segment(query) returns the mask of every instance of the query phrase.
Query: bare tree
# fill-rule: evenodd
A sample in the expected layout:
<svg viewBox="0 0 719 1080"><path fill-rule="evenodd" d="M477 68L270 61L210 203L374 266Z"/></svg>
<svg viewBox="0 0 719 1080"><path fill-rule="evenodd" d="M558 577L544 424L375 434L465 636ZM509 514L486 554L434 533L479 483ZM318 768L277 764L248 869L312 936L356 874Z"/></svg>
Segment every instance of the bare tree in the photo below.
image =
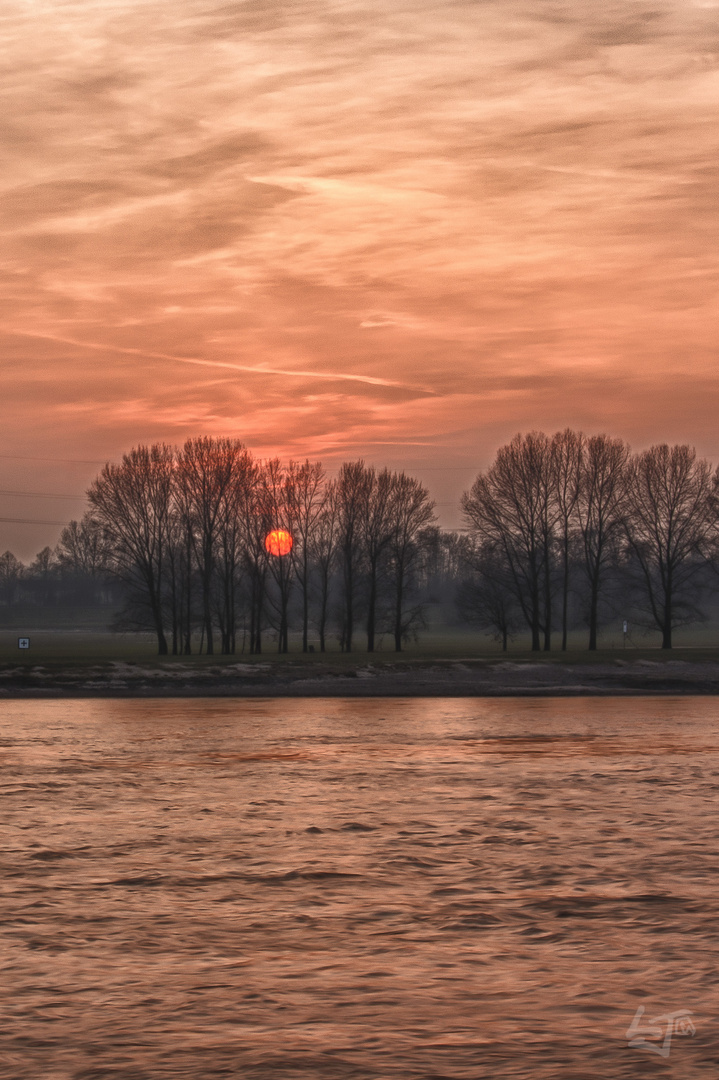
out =
<svg viewBox="0 0 719 1080"><path fill-rule="evenodd" d="M507 652L509 639L514 635L520 625L521 619L514 592L511 573L502 549L486 542L478 546L465 539L464 549L466 568L459 581L457 597L457 608L466 621L491 632L495 640L501 642L503 652Z"/></svg>
<svg viewBox="0 0 719 1080"><path fill-rule="evenodd" d="M190 656L192 652L192 610L194 558L190 523L187 517L181 513L175 499L168 523L168 540L166 562L167 571L166 580L167 605L169 612L172 642L171 649L173 656L181 652Z"/></svg>
<svg viewBox="0 0 719 1080"><path fill-rule="evenodd" d="M705 566L713 524L711 467L706 460L697 458L695 450L687 445L656 445L631 459L629 470L628 500L624 526L627 542L640 568L649 612L654 623L662 635L662 649L672 648L672 629L696 618L696 611L689 602L690 585Z"/></svg>
<svg viewBox="0 0 719 1080"><path fill-rule="evenodd" d="M585 442L584 436L569 429L553 435L551 443L552 498L555 508L553 517L556 522L556 531L561 554L561 604L562 652L567 650L568 624L568 603L570 580L570 558L573 528L580 489L580 477L582 456Z"/></svg>
<svg viewBox="0 0 719 1080"><path fill-rule="evenodd" d="M538 651L541 646L540 632L544 630L544 649L551 649L551 629L553 520L550 441L543 433L532 432L525 436L519 435L498 451L495 461L485 473L478 476L470 491L462 496L462 510L477 542L488 543L502 551L511 577L517 601L531 633L532 651Z"/></svg>
<svg viewBox="0 0 719 1080"><path fill-rule="evenodd" d="M52 548L45 546L37 555L28 568L28 575L34 587L33 591L37 590L37 597L42 605L46 606L57 600L57 576L55 572L58 568L58 559Z"/></svg>
<svg viewBox="0 0 719 1080"><path fill-rule="evenodd" d="M264 624L269 556L264 542L273 525L270 509L267 505L263 485L261 481L262 467L256 463L238 508L244 527L244 555L243 560L248 582L249 630L249 650L251 654L262 654L262 635Z"/></svg>
<svg viewBox="0 0 719 1080"><path fill-rule="evenodd" d="M267 581L269 565L269 556L264 541L272 527L272 522L263 502L259 483L257 483L250 496L245 521L245 563L249 586L249 652L259 654L262 650L262 632L264 628L264 611L266 607Z"/></svg>
<svg viewBox="0 0 719 1080"><path fill-rule="evenodd" d="M342 464L337 481L337 506L339 522L339 532L338 551L342 574L343 596L342 624L340 632L341 650L347 652L352 652L354 629L357 611L358 592L361 576L361 566L364 554L362 529L363 508L367 502L370 476L363 460Z"/></svg>
<svg viewBox="0 0 719 1080"><path fill-rule="evenodd" d="M202 594L202 610L207 655L214 654L212 606L212 590L216 556L218 531L227 505L228 493L231 489L237 471L244 467L245 448L239 440L223 438L200 437L186 440L177 462L177 495L180 511L186 521L200 575Z"/></svg>
<svg viewBox="0 0 719 1080"><path fill-rule="evenodd" d="M627 465L629 458L629 447L620 439L613 439L603 434L586 439L581 458L579 497L577 503L577 515L584 567L589 585L589 650L594 651L597 647L599 600L606 570L617 562L619 541L622 534L626 511Z"/></svg>
<svg viewBox="0 0 719 1080"><path fill-rule="evenodd" d="M234 654L236 649L237 610L236 605L239 577L246 549L247 528L245 514L252 501L252 490L257 481L258 471L248 450L242 448L234 457L230 481L223 492L217 528L217 545L216 564L220 587L217 600L222 654Z"/></svg>
<svg viewBox="0 0 719 1080"><path fill-rule="evenodd" d="M428 490L417 480L402 472L392 477L389 505L389 516L390 537L389 541L390 569L394 594L394 639L396 652L402 651L402 643L412 623L419 614L419 609L408 610L408 597L413 578L423 553L425 532L435 523L434 503L430 499Z"/></svg>
<svg viewBox="0 0 719 1080"><path fill-rule="evenodd" d="M326 652L326 639L329 605L330 585L332 574L337 558L340 524L338 508L338 486L336 481L331 481L325 486L321 509L310 538L312 562L316 570L319 591L317 625L321 653Z"/></svg>
<svg viewBox="0 0 719 1080"><path fill-rule="evenodd" d="M0 587L5 604L10 607L16 602L18 587L25 569L21 561L7 549L0 557Z"/></svg>
<svg viewBox="0 0 719 1080"><path fill-rule="evenodd" d="M279 459L275 458L265 462L260 472L261 498L264 513L270 525L270 531L281 530L291 533L291 524L287 496L286 473ZM280 551L270 554L267 564L277 589L277 610L278 652L286 654L289 650L289 629L288 616L289 602L294 579L291 551L284 553Z"/></svg>
<svg viewBox="0 0 719 1080"><path fill-rule="evenodd" d="M163 588L173 485L174 455L172 448L164 444L156 444L150 447L140 446L125 454L120 465L107 463L88 491L88 499L113 551L114 569L134 591L140 588L148 607L158 642L158 652L165 656L168 651L163 622Z"/></svg>
<svg viewBox="0 0 719 1080"><path fill-rule="evenodd" d="M107 570L112 552L106 534L97 518L90 513L85 513L80 521L73 520L63 529L56 548L56 556L61 567L86 576L94 582Z"/></svg>
<svg viewBox="0 0 719 1080"><path fill-rule="evenodd" d="M392 504L393 479L389 471L385 468L378 474L373 467L368 467L365 471L360 513L362 546L366 562L367 608L366 616L367 652L374 652L377 616L377 594L380 575L383 568L383 562L393 537Z"/></svg>
<svg viewBox="0 0 719 1080"><path fill-rule="evenodd" d="M307 460L302 464L291 460L285 478L285 495L290 531L293 537L292 562L302 595L302 653L308 652L309 607L310 601L310 579L312 568L313 538L324 510L324 487L325 473L320 463L311 463Z"/></svg>

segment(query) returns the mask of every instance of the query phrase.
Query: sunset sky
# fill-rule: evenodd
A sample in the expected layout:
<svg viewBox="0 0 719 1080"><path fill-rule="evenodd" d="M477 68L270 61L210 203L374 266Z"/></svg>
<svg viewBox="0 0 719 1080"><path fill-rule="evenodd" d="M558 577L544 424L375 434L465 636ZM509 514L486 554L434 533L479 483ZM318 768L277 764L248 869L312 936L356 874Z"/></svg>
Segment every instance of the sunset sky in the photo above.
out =
<svg viewBox="0 0 719 1080"><path fill-rule="evenodd" d="M717 338L719 144L719 0L243 0L0 0L1 255L0 478L2 517L49 522L32 526L0 522L0 546L26 559L59 535L57 523L82 514L84 490L102 463L141 441L179 441L203 433L239 436L256 454L320 458L330 470L350 457L406 469L426 480L447 526L460 523L455 501L501 444L519 430L573 427L622 435L638 450L656 440L687 441L719 461Z"/></svg>

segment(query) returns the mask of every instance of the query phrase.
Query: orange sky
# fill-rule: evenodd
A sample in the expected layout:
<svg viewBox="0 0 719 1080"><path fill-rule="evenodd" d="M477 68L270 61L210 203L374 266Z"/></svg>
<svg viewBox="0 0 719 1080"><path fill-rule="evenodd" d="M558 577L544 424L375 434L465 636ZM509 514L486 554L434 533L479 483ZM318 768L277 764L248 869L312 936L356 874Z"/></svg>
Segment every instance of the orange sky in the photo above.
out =
<svg viewBox="0 0 719 1080"><path fill-rule="evenodd" d="M206 433L237 435L259 454L320 458L331 468L350 456L408 469L427 481L449 526L459 522L454 502L499 445L520 430L571 426L623 435L638 449L656 440L687 441L719 460L716 342L719 52L719 0L391 0L19 0L0 6L1 252L0 489L80 496L99 466L136 443ZM83 502L2 494L2 516L60 522L81 513ZM0 524L0 545L25 558L57 538L59 527Z"/></svg>

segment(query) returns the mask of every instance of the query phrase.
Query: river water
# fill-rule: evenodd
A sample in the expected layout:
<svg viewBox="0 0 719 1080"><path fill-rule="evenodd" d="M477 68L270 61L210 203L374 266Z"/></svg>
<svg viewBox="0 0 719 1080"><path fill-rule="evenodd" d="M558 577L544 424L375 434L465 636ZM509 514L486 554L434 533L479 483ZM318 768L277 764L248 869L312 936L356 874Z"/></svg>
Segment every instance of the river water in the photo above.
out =
<svg viewBox="0 0 719 1080"><path fill-rule="evenodd" d="M109 700L2 702L0 735L2 851L0 1075L13 1080L188 1078L372 1078L510 1078L719 1077L719 701L715 699Z"/></svg>

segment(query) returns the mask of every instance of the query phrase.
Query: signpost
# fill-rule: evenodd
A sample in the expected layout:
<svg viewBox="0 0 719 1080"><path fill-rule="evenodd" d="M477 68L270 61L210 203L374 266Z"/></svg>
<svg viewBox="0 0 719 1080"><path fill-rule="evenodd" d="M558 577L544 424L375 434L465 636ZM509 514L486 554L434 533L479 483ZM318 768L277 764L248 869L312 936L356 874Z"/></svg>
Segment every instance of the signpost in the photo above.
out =
<svg viewBox="0 0 719 1080"><path fill-rule="evenodd" d="M628 629L628 624L627 620L623 620L623 647L626 648L626 640Z"/></svg>
<svg viewBox="0 0 719 1080"><path fill-rule="evenodd" d="M30 645L30 639L26 637L20 637L18 640L18 649L29 649Z"/></svg>

